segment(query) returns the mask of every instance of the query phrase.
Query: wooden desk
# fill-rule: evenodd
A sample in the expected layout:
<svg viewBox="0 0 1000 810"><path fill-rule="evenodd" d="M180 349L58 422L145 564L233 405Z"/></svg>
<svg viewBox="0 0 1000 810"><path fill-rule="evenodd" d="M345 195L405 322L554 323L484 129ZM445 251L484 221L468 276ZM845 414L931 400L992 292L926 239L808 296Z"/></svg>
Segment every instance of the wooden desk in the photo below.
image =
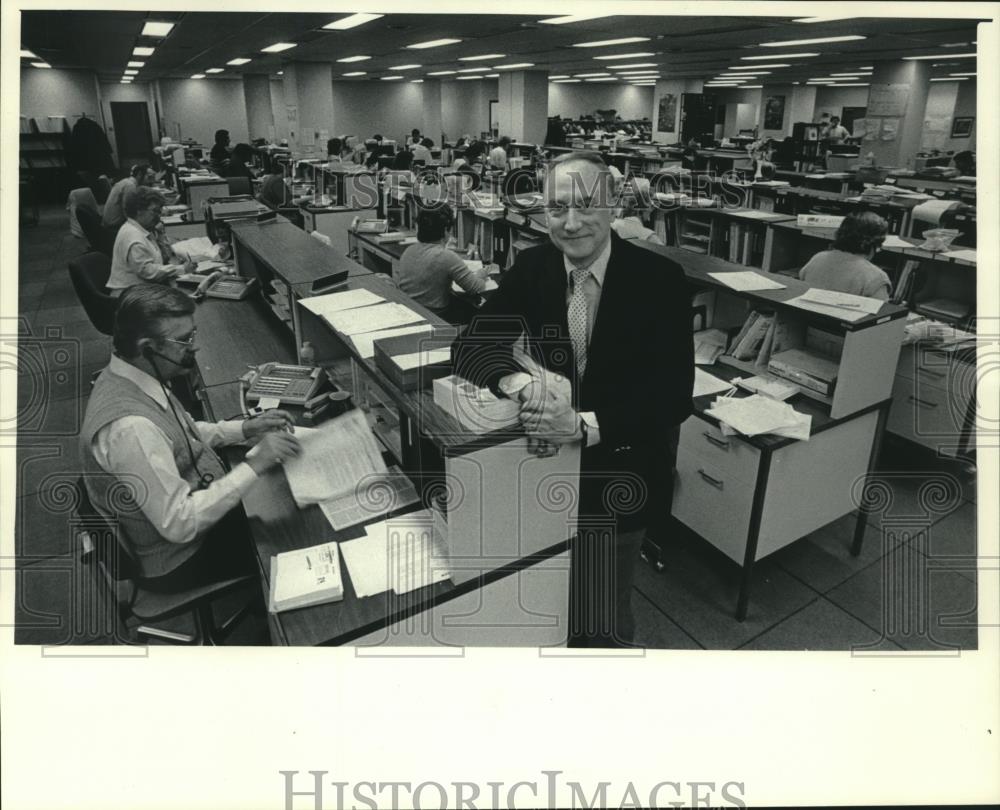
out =
<svg viewBox="0 0 1000 810"><path fill-rule="evenodd" d="M677 261L699 293L696 303L706 308L706 327L726 329L740 325L752 309L774 312L790 323L814 326L843 338L837 382L831 398L804 392L788 400L798 411L812 416L810 440L803 442L775 436L723 436L716 421L705 412L715 396L695 398L695 412L681 427L672 510L674 516L743 567L736 614L741 621L747 612L754 562L856 509L854 495L858 480L873 469L891 395L891 386L903 333L906 309L886 303L878 314L850 323L784 303L808 289L807 284L782 276L776 277L785 289L737 293L707 274L745 269L740 265L638 240L638 246ZM764 370L724 354L708 371L718 377L751 376ZM860 553L866 521L864 512L857 515L852 553ZM745 535L732 529L746 526Z"/></svg>

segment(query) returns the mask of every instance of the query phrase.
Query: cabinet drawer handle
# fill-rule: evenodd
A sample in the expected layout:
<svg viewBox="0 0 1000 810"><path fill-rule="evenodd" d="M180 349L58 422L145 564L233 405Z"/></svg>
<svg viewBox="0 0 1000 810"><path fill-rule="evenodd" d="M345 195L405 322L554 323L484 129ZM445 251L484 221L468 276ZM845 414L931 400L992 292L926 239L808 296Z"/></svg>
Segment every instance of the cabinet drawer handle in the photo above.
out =
<svg viewBox="0 0 1000 810"><path fill-rule="evenodd" d="M924 408L929 409L934 409L938 407L938 403L931 403L917 397L910 395L908 398L908 400L915 403Z"/></svg>
<svg viewBox="0 0 1000 810"><path fill-rule="evenodd" d="M724 490L724 482L709 475L703 470L699 468L698 473L705 482L720 490Z"/></svg>
<svg viewBox="0 0 1000 810"><path fill-rule="evenodd" d="M720 439L707 432L703 432L703 437L710 443L718 448L728 452L729 448L729 442L723 439Z"/></svg>

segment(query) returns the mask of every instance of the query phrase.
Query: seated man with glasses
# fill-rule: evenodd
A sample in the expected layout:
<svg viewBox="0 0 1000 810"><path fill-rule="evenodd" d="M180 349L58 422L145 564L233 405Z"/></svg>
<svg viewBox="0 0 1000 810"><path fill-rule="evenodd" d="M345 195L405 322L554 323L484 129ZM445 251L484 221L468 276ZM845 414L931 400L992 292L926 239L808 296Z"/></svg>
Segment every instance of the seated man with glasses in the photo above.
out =
<svg viewBox="0 0 1000 810"><path fill-rule="evenodd" d="M550 243L523 251L454 347L456 373L476 384L520 401L520 421L537 451L546 453L564 443L582 443L578 532L571 559L570 646L626 646L633 642L634 627L630 604L633 571L646 524L667 499L679 427L692 411L693 357L691 298L683 271L676 263L621 239L611 229L615 199L613 177L597 152L575 152L561 156L550 165L544 188ZM547 372L536 377L524 372L516 362L511 348L523 335L528 355Z"/></svg>
<svg viewBox="0 0 1000 810"><path fill-rule="evenodd" d="M171 283L177 275L194 271L196 264L189 259L185 260L172 254L165 261L163 253L164 244L157 238L157 231L165 199L159 191L143 186L126 193L124 207L127 219L118 231L113 248L111 273L107 285L113 296L119 296L122 290L138 283L147 282Z"/></svg>
<svg viewBox="0 0 1000 810"><path fill-rule="evenodd" d="M80 435L80 449L87 492L94 507L118 532L123 546L129 551L143 587L170 592L255 571L238 505L241 499L260 474L299 455L299 442L289 431L291 416L277 409L251 419L213 423L196 422L183 408L167 384L189 373L195 364L194 301L177 289L161 285L138 284L123 292L116 312L113 337L114 355L93 386ZM259 439L245 461L227 473L213 448ZM222 519L236 515L238 522Z"/></svg>

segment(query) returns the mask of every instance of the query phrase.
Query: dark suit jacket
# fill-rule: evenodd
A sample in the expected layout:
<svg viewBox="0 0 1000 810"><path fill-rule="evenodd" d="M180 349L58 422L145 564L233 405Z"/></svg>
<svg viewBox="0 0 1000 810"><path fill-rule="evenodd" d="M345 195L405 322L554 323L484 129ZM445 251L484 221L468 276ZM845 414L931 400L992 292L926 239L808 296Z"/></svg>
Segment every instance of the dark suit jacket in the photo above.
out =
<svg viewBox="0 0 1000 810"><path fill-rule="evenodd" d="M561 252L551 243L523 252L454 347L456 374L495 391L500 377L519 369L509 348L523 331L530 338L529 350L539 364L572 380L574 405L578 411L594 411L599 423L601 442L583 451L580 516L615 517L621 530L644 524L646 501L656 495L655 479L669 461L667 450L670 432L691 414L694 377L691 296L682 268L676 263L629 243L611 233L612 248L589 348L584 379L577 382L567 321L567 277ZM636 504L635 487L642 491Z"/></svg>

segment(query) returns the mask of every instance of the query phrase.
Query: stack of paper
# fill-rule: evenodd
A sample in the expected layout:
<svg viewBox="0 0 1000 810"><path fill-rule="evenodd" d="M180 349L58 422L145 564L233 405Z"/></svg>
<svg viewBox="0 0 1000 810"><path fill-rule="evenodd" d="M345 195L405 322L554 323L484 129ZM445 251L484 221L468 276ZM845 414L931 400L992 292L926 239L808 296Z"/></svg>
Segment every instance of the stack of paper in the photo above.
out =
<svg viewBox="0 0 1000 810"><path fill-rule="evenodd" d="M408 370L434 364L449 363L451 358L451 351L450 347L427 349L407 354L393 355L392 360L401 370Z"/></svg>
<svg viewBox="0 0 1000 810"><path fill-rule="evenodd" d="M283 467L293 496L299 506L326 501L355 491L359 483L374 475L386 474L387 470L376 441L361 410L355 409L325 423L321 428L296 428L296 434L302 446L302 454Z"/></svg>
<svg viewBox="0 0 1000 810"><path fill-rule="evenodd" d="M384 302L378 304L350 309L325 315L325 320L337 331L349 336L388 329L401 326L425 322L424 318L410 308L396 302Z"/></svg>
<svg viewBox="0 0 1000 810"><path fill-rule="evenodd" d="M205 259L217 259L219 255L219 246L215 245L207 236L185 239L172 244L171 248L176 255L186 259L196 260Z"/></svg>
<svg viewBox="0 0 1000 810"><path fill-rule="evenodd" d="M900 248L904 249L913 248L916 246L894 234L890 234L885 237L881 248Z"/></svg>
<svg viewBox="0 0 1000 810"><path fill-rule="evenodd" d="M708 273L709 276L731 288L737 291L750 291L784 289L785 285L756 272L750 271L736 271L734 272L724 272Z"/></svg>
<svg viewBox="0 0 1000 810"><path fill-rule="evenodd" d="M395 464L384 474L371 476L359 482L353 490L343 495L318 504L325 517L334 529L340 531L368 520L400 509L417 502L418 496L412 482Z"/></svg>
<svg viewBox="0 0 1000 810"><path fill-rule="evenodd" d="M733 390L733 386L730 382L723 380L696 367L694 380L693 397L698 397L720 392Z"/></svg>
<svg viewBox="0 0 1000 810"><path fill-rule="evenodd" d="M357 334L349 336L362 358L374 358L374 342L383 338L394 337L402 335L434 331L432 325L426 322L416 325Z"/></svg>
<svg viewBox="0 0 1000 810"><path fill-rule="evenodd" d="M269 603L269 612L274 613L301 607L338 601L343 598L343 587L337 542L330 542L313 547L286 552L271 557Z"/></svg>
<svg viewBox="0 0 1000 810"><path fill-rule="evenodd" d="M759 375L744 379L739 379L732 381L738 386L753 393L758 393L775 400L784 401L799 392L798 386L771 376Z"/></svg>
<svg viewBox="0 0 1000 810"><path fill-rule="evenodd" d="M706 414L720 421L723 435L732 435L739 433L748 436L771 434L804 440L809 438L811 426L811 416L797 412L794 408L786 403L756 394L745 398L727 397L718 397L711 408L706 410Z"/></svg>
<svg viewBox="0 0 1000 810"><path fill-rule="evenodd" d="M374 595L393 589L399 595L450 578L443 538L434 530L434 521L430 510L422 510L366 526L364 537L342 543L341 548L355 591L359 597Z"/></svg>
<svg viewBox="0 0 1000 810"><path fill-rule="evenodd" d="M817 288L811 288L801 295L790 299L786 303L848 321L854 322L867 316L877 314L881 308L884 301L877 299Z"/></svg>
<svg viewBox="0 0 1000 810"><path fill-rule="evenodd" d="M964 248L966 249L958 249L947 251L941 254L942 258L961 260L975 263L977 259L976 249Z"/></svg>
<svg viewBox="0 0 1000 810"><path fill-rule="evenodd" d="M338 312L384 302L384 298L366 289L356 289L307 298L301 301L302 305L311 312L322 317Z"/></svg>

